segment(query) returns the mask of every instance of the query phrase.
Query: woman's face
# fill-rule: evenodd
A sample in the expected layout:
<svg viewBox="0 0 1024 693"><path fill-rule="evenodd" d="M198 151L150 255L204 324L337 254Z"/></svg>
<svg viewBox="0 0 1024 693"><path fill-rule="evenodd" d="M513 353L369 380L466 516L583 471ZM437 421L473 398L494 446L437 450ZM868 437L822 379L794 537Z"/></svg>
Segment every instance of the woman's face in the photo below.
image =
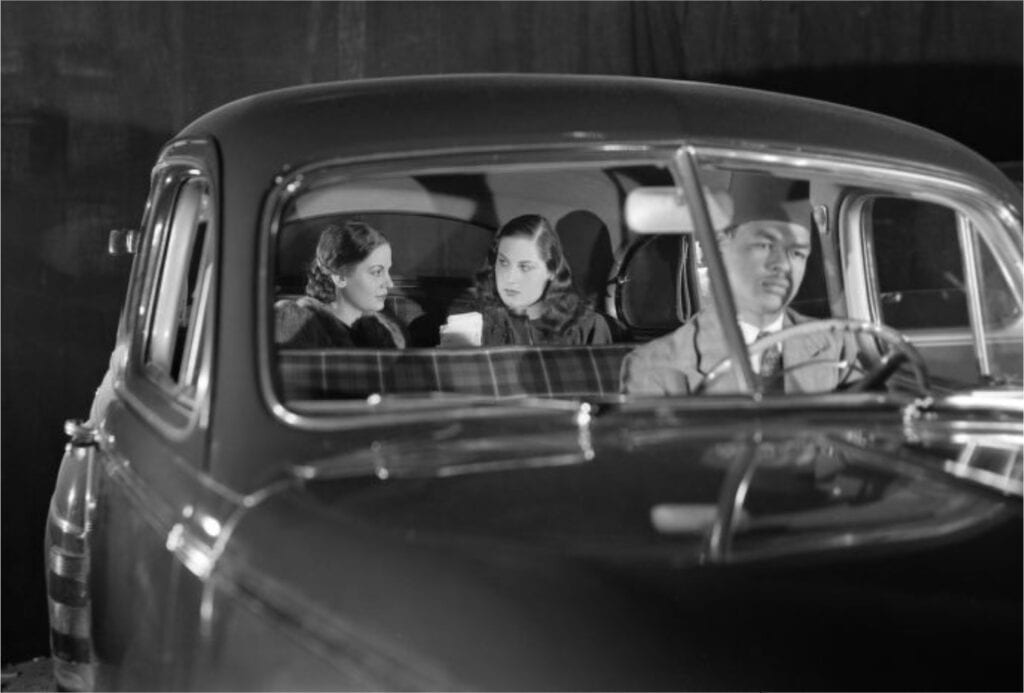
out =
<svg viewBox="0 0 1024 693"><path fill-rule="evenodd" d="M495 261L495 279L497 292L503 303L514 312L522 312L541 299L552 275L538 251L536 243L531 238L517 237L507 237L500 240Z"/></svg>
<svg viewBox="0 0 1024 693"><path fill-rule="evenodd" d="M355 265L344 275L335 275L334 279L338 290L338 299L362 314L383 310L388 291L394 286L390 274L392 259L391 247L388 243L375 248L362 262Z"/></svg>

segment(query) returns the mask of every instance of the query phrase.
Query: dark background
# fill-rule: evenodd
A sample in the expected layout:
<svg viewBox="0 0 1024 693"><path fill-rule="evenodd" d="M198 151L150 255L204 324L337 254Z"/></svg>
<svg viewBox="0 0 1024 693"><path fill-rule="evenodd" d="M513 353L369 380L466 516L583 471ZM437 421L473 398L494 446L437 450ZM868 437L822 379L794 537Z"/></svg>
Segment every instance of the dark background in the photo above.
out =
<svg viewBox="0 0 1024 693"><path fill-rule="evenodd" d="M162 143L195 117L220 104L257 91L319 81L409 74L510 71L622 74L722 82L820 98L893 115L945 133L997 161L1022 159L1022 3L656 2L466 2L223 3L3 2L0 6L2 38L2 276L0 328L2 335L2 481L2 661L15 661L47 652L42 540L47 504L62 452L62 420L85 415L110 353L129 263L104 254L108 229L138 224L147 192L149 170Z"/></svg>

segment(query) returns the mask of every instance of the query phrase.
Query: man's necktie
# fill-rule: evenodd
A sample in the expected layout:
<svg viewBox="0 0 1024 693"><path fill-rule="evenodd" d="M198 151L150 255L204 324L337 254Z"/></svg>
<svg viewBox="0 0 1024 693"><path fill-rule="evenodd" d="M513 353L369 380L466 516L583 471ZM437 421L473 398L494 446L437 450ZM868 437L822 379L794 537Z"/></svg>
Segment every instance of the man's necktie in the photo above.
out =
<svg viewBox="0 0 1024 693"><path fill-rule="evenodd" d="M760 376L762 381L764 394L777 394L784 393L784 375L782 347L782 343L778 343L761 352ZM770 336L770 332L761 332L756 338L760 339Z"/></svg>

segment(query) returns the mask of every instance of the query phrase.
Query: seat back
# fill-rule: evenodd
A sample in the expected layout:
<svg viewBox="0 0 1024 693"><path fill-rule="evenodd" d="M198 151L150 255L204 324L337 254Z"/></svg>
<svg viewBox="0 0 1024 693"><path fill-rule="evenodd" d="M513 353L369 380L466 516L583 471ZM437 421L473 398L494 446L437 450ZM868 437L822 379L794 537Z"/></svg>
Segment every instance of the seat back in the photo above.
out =
<svg viewBox="0 0 1024 693"><path fill-rule="evenodd" d="M635 338L652 338L675 329L699 309L697 280L692 250L693 241L688 235L649 235L636 238L623 255L616 273L615 305L618 316ZM676 290L682 311L681 321L676 308Z"/></svg>
<svg viewBox="0 0 1024 693"><path fill-rule="evenodd" d="M373 395L443 392L486 395L500 398L528 395L551 396L595 396L618 393L621 363L632 345L620 344L604 346L548 347L495 347L483 348L380 350L369 349L279 350L277 356L284 401L364 398Z"/></svg>

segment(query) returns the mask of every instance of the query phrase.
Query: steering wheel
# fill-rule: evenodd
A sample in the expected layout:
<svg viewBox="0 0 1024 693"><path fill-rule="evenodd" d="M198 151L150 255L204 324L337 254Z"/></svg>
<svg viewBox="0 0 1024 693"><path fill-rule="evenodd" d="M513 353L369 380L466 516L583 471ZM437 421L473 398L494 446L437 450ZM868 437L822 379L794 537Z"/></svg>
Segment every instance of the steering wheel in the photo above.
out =
<svg viewBox="0 0 1024 693"><path fill-rule="evenodd" d="M748 347L751 356L762 353L768 349L789 339L826 332L832 335L869 336L889 347L885 354L874 354L872 350L860 349L858 354L864 357L869 366L866 371L854 360L850 362L839 360L811 360L785 367L782 372L786 373L813 366L831 365L842 372L839 382L843 382L854 370L864 376L848 385L842 385L836 389L857 392L883 389L891 376L904 364L910 364L920 394L926 394L930 388L930 380L924 359L906 337L896 330L881 324L843 318L821 319L787 327L756 341ZM732 368L733 360L731 356L723 359L708 372L695 389L696 394L703 394L710 385Z"/></svg>

